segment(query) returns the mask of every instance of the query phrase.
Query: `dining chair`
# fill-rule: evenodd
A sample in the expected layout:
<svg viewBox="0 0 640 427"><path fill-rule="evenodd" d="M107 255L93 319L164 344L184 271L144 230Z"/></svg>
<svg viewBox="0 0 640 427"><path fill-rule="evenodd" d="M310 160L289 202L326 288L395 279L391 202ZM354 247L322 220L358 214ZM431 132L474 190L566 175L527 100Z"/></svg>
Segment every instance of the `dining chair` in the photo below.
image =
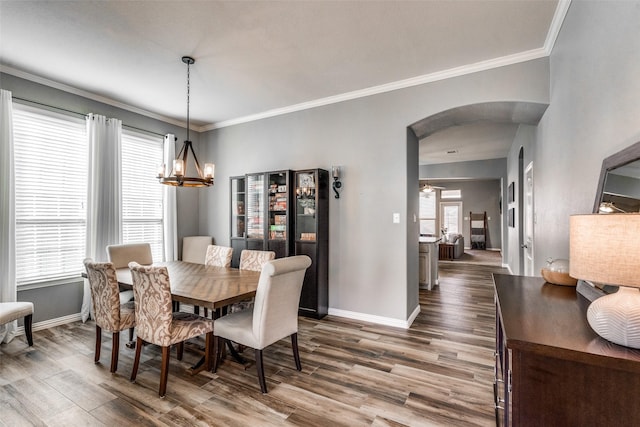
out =
<svg viewBox="0 0 640 427"><path fill-rule="evenodd" d="M208 248L213 242L213 238L210 236L188 236L183 238L182 247L182 261L201 264L206 264L205 259Z"/></svg>
<svg viewBox="0 0 640 427"><path fill-rule="evenodd" d="M276 254L272 251L246 250L242 250L240 258L239 270L261 271L265 263L274 259ZM252 298L247 300L235 303L230 306L229 311L234 312L244 310L252 306L254 299Z"/></svg>
<svg viewBox="0 0 640 427"><path fill-rule="evenodd" d="M135 382L139 365L140 357L144 342L160 346L162 350L162 355L159 392L160 397L165 397L168 377L170 349L173 344L177 346L177 359L182 360L184 341L205 334L205 365L209 371L212 367L213 321L191 313L173 312L169 276L166 266L144 266L132 261L129 265L132 274L136 319L137 338L135 358L130 381Z"/></svg>
<svg viewBox="0 0 640 427"><path fill-rule="evenodd" d="M306 269L311 265L311 260L306 254L269 261L262 268L256 292L254 308L228 314L215 320L215 339L216 355L214 363L214 373L218 368L220 363L225 340L229 340L254 349L259 381L262 393L267 393L267 389L263 365L263 349L285 337L290 336L296 369L301 372L301 366L297 342L298 322L298 308L302 286Z"/></svg>
<svg viewBox="0 0 640 427"><path fill-rule="evenodd" d="M102 329L112 332L112 348L110 373L115 373L117 369L119 350L119 340L120 332L126 329L130 330L130 340L132 339L135 323L134 302L130 301L122 303L119 296L119 288L115 268L111 262L95 262L89 258L85 258L84 263L90 285L94 317L96 325L96 338L94 362L98 363L100 358Z"/></svg>
<svg viewBox="0 0 640 427"><path fill-rule="evenodd" d="M131 244L124 244L110 245L106 247L108 259L113 265L115 269L128 268L128 264L133 261L143 265L151 265L153 261L150 243L133 243ZM125 290L120 292L120 301L123 303L132 299L134 295L132 290ZM129 341L133 341L133 335L130 333Z"/></svg>
<svg viewBox="0 0 640 427"><path fill-rule="evenodd" d="M32 328L32 321L34 310L34 304L31 302L18 301L20 302L0 302L0 326L4 325L20 318L23 318L24 330L28 345L33 347Z"/></svg>
<svg viewBox="0 0 640 427"><path fill-rule="evenodd" d="M228 268L230 267L233 253L233 249L229 247L220 246L216 245L209 245L206 250L205 265L222 267Z"/></svg>

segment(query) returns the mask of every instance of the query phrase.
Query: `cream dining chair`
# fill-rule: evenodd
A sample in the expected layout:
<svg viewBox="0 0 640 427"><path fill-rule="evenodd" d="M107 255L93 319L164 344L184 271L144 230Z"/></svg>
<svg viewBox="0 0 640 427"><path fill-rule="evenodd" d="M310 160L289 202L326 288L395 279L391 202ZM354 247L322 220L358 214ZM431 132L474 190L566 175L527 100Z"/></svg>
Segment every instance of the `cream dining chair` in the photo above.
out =
<svg viewBox="0 0 640 427"><path fill-rule="evenodd" d="M115 269L112 263L108 262L104 263L94 262L88 257L84 262L89 282L91 293L94 317L96 325L96 338L94 362L98 363L100 359L102 329L112 332L112 348L110 373L115 373L117 369L119 350L119 340L120 332L126 329L130 330L130 340L132 339L135 322L134 303L131 301L120 303L119 290Z"/></svg>
<svg viewBox="0 0 640 427"><path fill-rule="evenodd" d="M268 393L264 373L262 352L264 348L290 335L295 363L298 371L302 370L300 361L297 341L298 323L298 308L302 286L306 269L311 265L311 259L306 255L291 257L283 258L267 262L262 269L257 289L253 308L229 314L215 320L216 356L214 363L214 372L218 370L225 340L229 340L248 347L254 348L259 381L262 393Z"/></svg>
<svg viewBox="0 0 640 427"><path fill-rule="evenodd" d="M182 247L182 261L194 263L205 264L205 259L208 248L213 242L213 238L210 236L188 236L183 238Z"/></svg>
<svg viewBox="0 0 640 427"><path fill-rule="evenodd" d="M208 245L206 252L205 260L204 264L210 266L215 266L228 268L230 267L233 253L233 249L229 247L220 246L216 245Z"/></svg>
<svg viewBox="0 0 640 427"><path fill-rule="evenodd" d="M205 365L209 371L212 366L213 329L213 321L195 314L179 312L172 312L172 301L169 275L166 267L143 266L132 261L129 265L132 275L135 307L137 338L135 358L131 378L132 383L136 379L143 343L145 342L160 346L162 350L162 355L159 393L161 397L165 396L168 378L170 349L172 345L177 345L177 355L178 361L182 359L184 341L205 334Z"/></svg>

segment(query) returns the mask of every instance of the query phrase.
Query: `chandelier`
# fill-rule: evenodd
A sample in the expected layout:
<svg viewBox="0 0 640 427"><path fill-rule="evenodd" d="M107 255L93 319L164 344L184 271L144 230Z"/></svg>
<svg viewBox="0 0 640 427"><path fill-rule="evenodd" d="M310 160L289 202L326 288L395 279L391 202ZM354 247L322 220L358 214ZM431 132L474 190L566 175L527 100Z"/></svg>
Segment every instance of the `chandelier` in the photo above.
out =
<svg viewBox="0 0 640 427"><path fill-rule="evenodd" d="M191 57L183 55L182 60L187 66L187 122L186 126L187 132L187 137L180 151L173 162L173 166L169 175L166 175L166 165L162 164L159 169L157 177L160 183L173 186L196 187L207 187L213 185L214 181L214 163L205 163L203 171L200 165L193 149L192 143L189 138L189 133L190 129L189 118L190 84L190 65L194 64L195 60ZM190 152L193 157L197 176L187 176L187 160Z"/></svg>

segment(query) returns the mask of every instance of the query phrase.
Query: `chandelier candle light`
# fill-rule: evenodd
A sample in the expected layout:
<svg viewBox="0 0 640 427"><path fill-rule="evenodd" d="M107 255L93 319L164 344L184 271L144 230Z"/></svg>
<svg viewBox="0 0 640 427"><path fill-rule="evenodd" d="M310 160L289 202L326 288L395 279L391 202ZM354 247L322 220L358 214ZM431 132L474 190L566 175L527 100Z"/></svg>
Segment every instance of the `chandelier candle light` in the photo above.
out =
<svg viewBox="0 0 640 427"><path fill-rule="evenodd" d="M174 186L195 187L205 187L212 186L214 182L214 169L215 167L213 163L205 163L204 170L201 169L197 158L193 149L192 143L189 138L190 124L189 118L190 90L190 65L194 64L195 60L191 57L183 55L182 60L187 66L187 122L186 126L187 132L187 137L181 149L173 163L173 167L170 174L166 176L166 165L164 164L159 167L157 177L162 184ZM189 151L193 157L197 176L187 176L187 163Z"/></svg>

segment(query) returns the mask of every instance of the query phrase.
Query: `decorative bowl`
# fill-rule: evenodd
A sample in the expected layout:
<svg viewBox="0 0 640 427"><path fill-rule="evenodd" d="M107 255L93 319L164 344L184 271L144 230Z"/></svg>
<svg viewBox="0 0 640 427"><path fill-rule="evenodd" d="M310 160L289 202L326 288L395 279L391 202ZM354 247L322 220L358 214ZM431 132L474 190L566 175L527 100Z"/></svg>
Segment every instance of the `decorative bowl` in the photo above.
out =
<svg viewBox="0 0 640 427"><path fill-rule="evenodd" d="M569 261L564 259L557 259L555 260L551 258L547 260L547 267L541 269L541 276L549 283L564 286L577 286L577 280L569 275Z"/></svg>
<svg viewBox="0 0 640 427"><path fill-rule="evenodd" d="M576 286L578 280L570 276L568 272L557 272L551 271L545 268L541 268L541 273L542 277L549 283L557 285L566 286Z"/></svg>

